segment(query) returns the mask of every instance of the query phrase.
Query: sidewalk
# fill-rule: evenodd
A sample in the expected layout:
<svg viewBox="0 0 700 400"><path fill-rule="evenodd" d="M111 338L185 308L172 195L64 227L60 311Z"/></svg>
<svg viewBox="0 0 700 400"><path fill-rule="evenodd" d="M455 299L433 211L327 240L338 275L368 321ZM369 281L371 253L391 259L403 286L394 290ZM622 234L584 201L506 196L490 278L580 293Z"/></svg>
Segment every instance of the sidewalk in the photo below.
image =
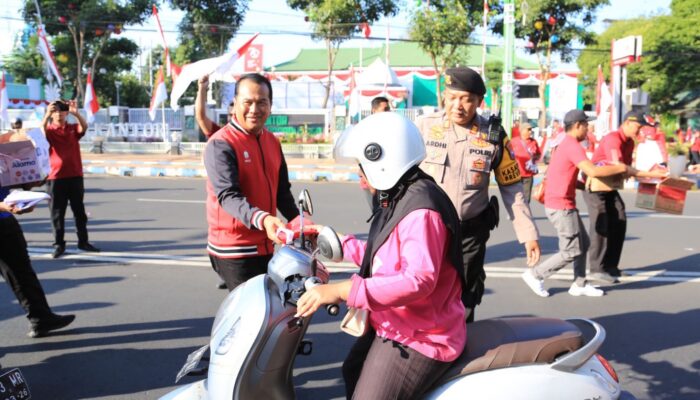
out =
<svg viewBox="0 0 700 400"><path fill-rule="evenodd" d="M83 162L83 171L87 174L145 177L206 177L206 171L202 162L201 156L161 154L96 154L84 152L81 154ZM290 181L315 181L356 182L360 180L357 174L357 166L348 164L340 164L331 159L315 159L286 157Z"/></svg>

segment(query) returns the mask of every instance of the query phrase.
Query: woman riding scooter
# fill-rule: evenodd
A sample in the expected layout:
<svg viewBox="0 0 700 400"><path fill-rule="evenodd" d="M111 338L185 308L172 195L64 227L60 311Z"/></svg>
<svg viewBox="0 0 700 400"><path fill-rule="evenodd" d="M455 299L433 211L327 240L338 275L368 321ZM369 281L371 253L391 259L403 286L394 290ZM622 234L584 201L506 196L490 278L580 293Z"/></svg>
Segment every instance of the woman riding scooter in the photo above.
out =
<svg viewBox="0 0 700 400"><path fill-rule="evenodd" d="M452 203L431 177L417 167L427 155L423 140L416 126L409 120L395 113L379 113L365 119L338 139L335 149L336 158L355 159L373 191L377 190L380 206L374 213L367 242L363 242L350 235L343 237L343 250L346 258L361 266L360 273L345 281L315 287L305 293L297 303L298 316L309 316L322 305L346 301L349 307L368 311L369 330L357 340L343 364L343 371L348 399L406 399L417 398L438 379L461 353L466 343L465 311L461 299L463 269L458 218Z"/></svg>

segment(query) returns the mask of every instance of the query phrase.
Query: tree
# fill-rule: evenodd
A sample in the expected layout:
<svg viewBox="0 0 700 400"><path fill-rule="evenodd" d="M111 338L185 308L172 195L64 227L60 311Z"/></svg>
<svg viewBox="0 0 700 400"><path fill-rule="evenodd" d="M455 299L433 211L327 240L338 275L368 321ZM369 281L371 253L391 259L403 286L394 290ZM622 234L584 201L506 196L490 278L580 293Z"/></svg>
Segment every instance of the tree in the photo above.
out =
<svg viewBox="0 0 700 400"><path fill-rule="evenodd" d="M614 21L603 33L595 36L595 43L590 44L581 51L577 59L577 64L581 71L581 81L584 86L584 104L594 104L596 100L595 98L597 78L597 69L600 64L603 73L607 81L610 81L611 67L610 63L611 53L611 46L612 40L634 35L640 35L646 30L650 28L653 23L653 19L645 18L639 18L635 19Z"/></svg>
<svg viewBox="0 0 700 400"><path fill-rule="evenodd" d="M542 130L546 125L546 113L545 90L551 71L551 58L553 53L558 53L563 61L571 61L573 54L573 44L582 44L587 45L594 42L594 33L587 29L594 21L594 14L600 6L608 4L610 0L515 0L516 9L515 16L516 25L515 30L516 37L528 40L527 49L529 53L537 56L541 80L538 89L540 104L540 116L538 125ZM503 33L503 16L493 26L494 32ZM522 3L528 3L525 8Z"/></svg>
<svg viewBox="0 0 700 400"><path fill-rule="evenodd" d="M231 0L227 1L209 0L169 0L169 4L174 8L185 11L185 16L178 26L180 33L181 51L186 59L192 61L221 55L225 52L229 43L242 24L248 5L248 0Z"/></svg>
<svg viewBox="0 0 700 400"><path fill-rule="evenodd" d="M288 5L293 9L304 11L307 15L308 21L312 22L313 26L312 38L316 40L324 40L328 53L328 79L325 87L326 91L322 107L326 107L330 94L333 68L338 50L341 43L351 38L354 33L360 32L362 24L372 24L382 17L394 15L398 10L396 2L385 0L287 0Z"/></svg>
<svg viewBox="0 0 700 400"><path fill-rule="evenodd" d="M499 109L499 92L502 82L502 76L504 68L502 61L490 61L485 64L485 82L487 90L490 90L491 94L491 109L493 114L497 114Z"/></svg>
<svg viewBox="0 0 700 400"><path fill-rule="evenodd" d="M36 78L44 76L43 58L38 51L37 46L37 38L34 34L29 40L26 46L16 46L9 55L4 57L3 62L3 68L14 77L16 82L23 82L30 78Z"/></svg>
<svg viewBox="0 0 700 400"><path fill-rule="evenodd" d="M112 35L119 35L124 25L141 23L150 16L151 4L148 0L133 0L126 2L118 2L111 0L88 0L84 1L66 0L43 0L38 2L46 31L49 36L53 36L56 49L57 61L63 72L67 72L65 78L72 80L77 91L78 102L82 102L84 86L82 76L87 74L87 69L94 71L98 70L98 61L107 47L120 45L111 43ZM24 5L23 12L24 19L31 24L37 24L39 20L34 0L27 0ZM68 46L72 49L70 57L67 53L62 53ZM75 63L73 68L66 66L69 59Z"/></svg>
<svg viewBox="0 0 700 400"><path fill-rule="evenodd" d="M418 43L419 47L427 53L431 58L436 75L436 93L438 106L442 108L441 77L454 60L459 47L466 45L470 36L483 17L483 1L473 0L445 0L443 1L432 1L416 9L412 15L409 33L410 38Z"/></svg>
<svg viewBox="0 0 700 400"><path fill-rule="evenodd" d="M602 33L596 37L597 43L587 46L581 53L577 61L589 93L594 90L597 65L601 65L606 78L610 79L610 47L612 40L634 35L642 35L643 53L641 62L628 65L628 87L641 87L650 97L652 111L661 113L671 111L677 95L682 92L700 87L700 71L695 67L700 60L700 37L697 33L697 28L700 24L700 16L695 11L697 2L692 0L672 0L671 5L671 15L662 15L614 22ZM592 103L594 98L590 93L586 99Z"/></svg>

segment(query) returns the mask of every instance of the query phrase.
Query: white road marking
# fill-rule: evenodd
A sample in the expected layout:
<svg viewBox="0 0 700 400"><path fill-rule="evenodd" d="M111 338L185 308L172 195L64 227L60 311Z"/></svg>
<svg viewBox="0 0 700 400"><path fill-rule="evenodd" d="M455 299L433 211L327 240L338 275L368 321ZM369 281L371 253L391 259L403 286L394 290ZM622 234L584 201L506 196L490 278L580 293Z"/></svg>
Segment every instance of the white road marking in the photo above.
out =
<svg viewBox="0 0 700 400"><path fill-rule="evenodd" d="M204 200L187 200L165 199L158 199L142 198L138 198L137 201L144 202L149 202L170 203L183 203L200 204L204 204L207 202Z"/></svg>
<svg viewBox="0 0 700 400"><path fill-rule="evenodd" d="M98 253L82 252L73 253L69 251L63 255L60 259L119 263L124 264L130 263L138 264L202 267L211 268L210 262L207 256L184 256L164 254L120 252L102 252ZM661 269L657 270L626 270L627 275L619 278L621 282L677 282L700 283L700 272L682 271L672 271ZM520 279L522 272L526 269L522 267L513 267L485 266L488 278L497 278ZM348 273L360 271L357 266L349 262L333 262L323 261L324 265L332 272L341 273ZM29 252L31 257L35 259L51 259L52 248L45 248L29 247ZM554 274L551 279L572 280L571 271Z"/></svg>

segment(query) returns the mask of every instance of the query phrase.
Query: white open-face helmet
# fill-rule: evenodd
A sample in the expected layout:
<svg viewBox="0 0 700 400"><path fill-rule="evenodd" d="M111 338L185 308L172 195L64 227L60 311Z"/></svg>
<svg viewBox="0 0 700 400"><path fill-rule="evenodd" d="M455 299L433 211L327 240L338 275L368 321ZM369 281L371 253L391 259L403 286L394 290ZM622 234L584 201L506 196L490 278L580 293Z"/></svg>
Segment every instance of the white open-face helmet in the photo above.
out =
<svg viewBox="0 0 700 400"><path fill-rule="evenodd" d="M394 112L381 112L370 116L364 119L355 126L344 131L336 142L334 149L334 157L338 160L348 160L359 163L370 185L379 190L388 190L395 186L399 180L410 168L419 164L426 156L426 149L421 135L417 127L408 119Z"/></svg>

